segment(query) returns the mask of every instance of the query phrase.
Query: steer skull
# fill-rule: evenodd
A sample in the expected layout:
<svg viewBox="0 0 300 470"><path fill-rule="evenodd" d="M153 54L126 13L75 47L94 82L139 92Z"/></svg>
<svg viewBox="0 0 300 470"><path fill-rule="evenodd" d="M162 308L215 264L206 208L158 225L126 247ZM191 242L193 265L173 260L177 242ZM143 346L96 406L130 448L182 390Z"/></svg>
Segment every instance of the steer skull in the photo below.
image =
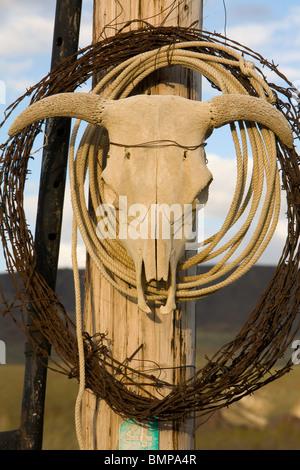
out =
<svg viewBox="0 0 300 470"><path fill-rule="evenodd" d="M138 95L118 100L106 100L93 93L62 93L45 98L33 104L20 114L8 132L12 136L30 124L42 119L59 116L79 118L92 124L104 127L107 131L110 144L107 166L102 173L106 198L112 202L121 196L126 196L127 208L135 204L142 204L149 214L153 207L162 207L163 203L169 208L176 204L180 206L183 215L187 203L189 207L197 201L203 203L207 201L209 184L212 180L212 175L206 165L204 148L205 142L214 129L234 121L253 121L271 129L286 146L293 147L293 135L288 123L281 113L264 100L244 95L226 95L218 96L207 102L198 102L175 96L160 96ZM178 262L184 253L187 237L176 238L171 230L169 239L150 236L136 239L124 238L122 242L135 263L139 307L146 312L151 312L145 300L143 279L147 282L154 280L168 282L168 298L165 306L161 307L161 313L170 313L175 309L176 279L176 270ZM119 206L120 215L126 208ZM159 225L158 214L154 222Z"/></svg>

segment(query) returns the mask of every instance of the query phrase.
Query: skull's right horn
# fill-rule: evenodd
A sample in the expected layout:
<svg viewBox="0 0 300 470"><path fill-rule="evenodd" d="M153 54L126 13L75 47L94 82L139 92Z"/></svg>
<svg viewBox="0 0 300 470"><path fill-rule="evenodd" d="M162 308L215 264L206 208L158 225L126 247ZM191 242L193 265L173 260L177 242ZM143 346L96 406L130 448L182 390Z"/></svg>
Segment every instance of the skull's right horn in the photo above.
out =
<svg viewBox="0 0 300 470"><path fill-rule="evenodd" d="M13 136L19 132L24 128L40 120L55 117L70 117L84 120L92 124L98 125L102 125L102 113L107 101L94 93L73 93L63 93L52 95L34 103L27 108L15 119L8 132L10 136Z"/></svg>
<svg viewBox="0 0 300 470"><path fill-rule="evenodd" d="M293 147L293 134L289 124L283 114L268 102L258 98L246 95L236 94L227 94L223 95L217 96L210 100L210 125L212 129L217 128L234 121L249 121L256 122L268 128L274 132L282 143L286 145L289 149Z"/></svg>

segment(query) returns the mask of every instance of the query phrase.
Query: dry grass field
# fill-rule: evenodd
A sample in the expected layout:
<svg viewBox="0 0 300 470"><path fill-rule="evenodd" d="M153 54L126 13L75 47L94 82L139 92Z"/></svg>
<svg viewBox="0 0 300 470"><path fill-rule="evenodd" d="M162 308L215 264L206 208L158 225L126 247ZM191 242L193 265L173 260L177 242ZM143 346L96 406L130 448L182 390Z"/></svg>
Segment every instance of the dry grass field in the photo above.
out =
<svg viewBox="0 0 300 470"><path fill-rule="evenodd" d="M268 385L250 396L213 415L206 423L200 425L197 420L196 439L196 449L201 450L300 450L300 365L295 367L293 371L277 381ZM44 450L73 450L78 448L74 428L74 406L78 388L76 381L70 380L65 376L50 370L48 374L44 434ZM17 428L19 424L24 370L23 365L0 365L0 431ZM207 353L221 342L225 342L227 334L204 332L198 335L203 347Z"/></svg>
<svg viewBox="0 0 300 470"><path fill-rule="evenodd" d="M196 435L196 448L203 450L300 450L300 365L295 365L293 370L281 378L269 384L247 397L215 413L205 423L199 424L202 420L197 420ZM227 331L212 331L198 330L197 338L198 348L198 361L199 365L203 364L205 354L210 356L228 341L232 340L233 336Z"/></svg>
<svg viewBox="0 0 300 470"><path fill-rule="evenodd" d="M76 382L68 379L66 376L50 370L47 379L47 388L45 406L44 437L43 444L44 450L74 450L78 448L75 432L74 419L74 408L78 387ZM0 431L5 431L18 428L20 418L24 371L24 367L20 365L0 365Z"/></svg>

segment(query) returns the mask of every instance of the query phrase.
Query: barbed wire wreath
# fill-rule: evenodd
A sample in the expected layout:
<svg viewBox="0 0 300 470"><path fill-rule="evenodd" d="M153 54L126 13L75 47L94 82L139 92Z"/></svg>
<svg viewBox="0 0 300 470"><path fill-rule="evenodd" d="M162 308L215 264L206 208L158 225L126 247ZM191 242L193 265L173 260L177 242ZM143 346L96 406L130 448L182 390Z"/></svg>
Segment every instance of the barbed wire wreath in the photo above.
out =
<svg viewBox="0 0 300 470"><path fill-rule="evenodd" d="M94 392L97 397L106 401L111 408L125 419L132 418L140 421L157 419L161 421L184 418L195 412L205 415L234 402L290 371L293 364L288 358L284 366L276 367L299 330L298 312L300 299L299 272L299 238L300 220L299 158L295 149L289 149L277 142L277 158L281 169L282 185L287 201L287 239L275 272L267 288L245 324L233 340L219 349L193 377L184 383L172 386L171 392L161 399L150 392L145 396L141 393L143 386L138 379L146 380L156 389L163 388L166 384L152 375L123 364L111 356L105 344L105 335L101 332L93 338L84 332L86 387ZM36 326L50 343L58 356L59 360L52 359L52 368L72 378L79 378L78 348L76 338L76 327L54 292L47 284L35 267L35 254L33 237L27 225L24 209L24 189L34 140L41 131L42 123L32 125L1 146L0 173L0 232L7 269L15 289L15 298L10 304L2 293L6 313L26 332L25 314L29 315ZM72 91L82 85L96 72L102 74L132 57L139 54L166 46L171 46L180 42L191 42L189 50L212 55L225 60L223 66L241 82L249 94L254 94L250 79L230 64L233 59L226 48L210 48L210 44L230 46L234 50L276 74L285 86L267 83L276 98L275 105L287 119L293 131L295 138L299 138L299 110L293 99L294 87L278 69L259 54L223 36L190 28L170 27L154 27L146 23L142 29L129 32L121 31L113 37L104 39L87 47L57 66L53 71L7 108L2 126L24 98L30 97L30 104L56 93ZM202 47L192 45L195 41L203 41ZM48 357L48 352L39 350L39 354ZM16 312L21 312L21 321L16 319ZM263 74L258 67L257 72Z"/></svg>

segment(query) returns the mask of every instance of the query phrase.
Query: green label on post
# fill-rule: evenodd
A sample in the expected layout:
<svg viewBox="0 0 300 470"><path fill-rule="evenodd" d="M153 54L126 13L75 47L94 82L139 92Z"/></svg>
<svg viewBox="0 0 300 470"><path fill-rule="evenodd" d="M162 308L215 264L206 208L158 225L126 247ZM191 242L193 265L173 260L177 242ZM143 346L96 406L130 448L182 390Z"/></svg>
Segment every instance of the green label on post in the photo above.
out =
<svg viewBox="0 0 300 470"><path fill-rule="evenodd" d="M120 425L119 444L119 450L159 450L159 422L152 422L138 423L134 420L128 420Z"/></svg>

